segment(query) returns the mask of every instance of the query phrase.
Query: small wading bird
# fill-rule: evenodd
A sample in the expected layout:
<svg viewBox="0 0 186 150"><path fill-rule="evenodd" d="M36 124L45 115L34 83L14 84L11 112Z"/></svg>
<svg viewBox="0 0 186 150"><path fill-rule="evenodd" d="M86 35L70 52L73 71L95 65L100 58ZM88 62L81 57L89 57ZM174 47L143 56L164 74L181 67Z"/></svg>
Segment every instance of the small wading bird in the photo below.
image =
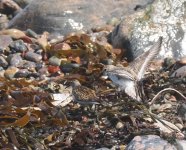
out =
<svg viewBox="0 0 186 150"><path fill-rule="evenodd" d="M72 94L74 98L74 101L82 105L92 105L99 104L98 100L98 96L97 98L95 91L85 86L81 85L79 81L77 80L73 80L72 83Z"/></svg>
<svg viewBox="0 0 186 150"><path fill-rule="evenodd" d="M143 91L142 80L143 76L149 65L151 60L158 54L161 48L162 41L162 37L159 37L158 41L152 46L150 50L147 51L138 57L126 67L118 67L120 66L109 65L105 66L104 71L104 75L107 75L109 79L111 79L114 84L118 86L121 91L125 91L125 93L129 95L132 98L138 101L140 101L142 100L144 95Z"/></svg>

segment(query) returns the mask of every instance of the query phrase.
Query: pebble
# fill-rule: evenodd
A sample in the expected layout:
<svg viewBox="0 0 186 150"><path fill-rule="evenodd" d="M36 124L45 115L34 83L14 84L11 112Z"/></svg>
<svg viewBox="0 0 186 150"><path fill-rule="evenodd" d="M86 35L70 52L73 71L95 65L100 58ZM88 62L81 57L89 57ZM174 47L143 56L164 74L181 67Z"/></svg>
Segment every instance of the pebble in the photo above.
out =
<svg viewBox="0 0 186 150"><path fill-rule="evenodd" d="M13 51L17 52L21 52L20 53L24 52L28 50L27 46L24 44L23 40L17 40L13 42L9 45L9 46L11 50L11 51L15 52Z"/></svg>
<svg viewBox="0 0 186 150"><path fill-rule="evenodd" d="M29 76L30 72L26 69L23 69L19 70L19 71L15 73L14 77L17 78L25 78Z"/></svg>
<svg viewBox="0 0 186 150"><path fill-rule="evenodd" d="M11 79L15 77L14 76L16 73L17 71L18 73L19 69L13 66L11 66L5 71L4 75L7 79Z"/></svg>
<svg viewBox="0 0 186 150"><path fill-rule="evenodd" d="M49 58L49 64L55 66L60 66L61 64L61 59L60 59L55 56L53 56Z"/></svg>
<svg viewBox="0 0 186 150"><path fill-rule="evenodd" d="M8 67L8 63L3 56L0 56L0 66L4 68Z"/></svg>
<svg viewBox="0 0 186 150"><path fill-rule="evenodd" d="M9 22L7 15L4 14L0 14L0 30L2 30L8 27L8 22ZM1 9L3 9L1 8ZM2 5L2 4L1 4ZM2 7L2 6L1 7Z"/></svg>
<svg viewBox="0 0 186 150"><path fill-rule="evenodd" d="M38 62L42 60L42 56L36 53L32 52L27 52L25 55L25 59L30 60L28 61Z"/></svg>
<svg viewBox="0 0 186 150"><path fill-rule="evenodd" d="M0 35L0 51L1 53L4 52L4 51L10 44L11 43L13 42L12 38L8 35Z"/></svg>
<svg viewBox="0 0 186 150"><path fill-rule="evenodd" d="M111 65L115 62L111 59L106 59L99 61L105 65Z"/></svg>
<svg viewBox="0 0 186 150"><path fill-rule="evenodd" d="M15 53L17 54L13 54L9 55L7 59L10 65L16 67L18 67L22 65L23 60L19 53Z"/></svg>
<svg viewBox="0 0 186 150"><path fill-rule="evenodd" d="M116 129L122 129L124 126L125 125L121 122L118 122L116 125Z"/></svg>
<svg viewBox="0 0 186 150"><path fill-rule="evenodd" d="M40 75L49 75L48 68L47 67L43 67L39 69L38 72Z"/></svg>
<svg viewBox="0 0 186 150"><path fill-rule="evenodd" d="M31 61L23 60L22 68L27 69L30 71L34 71L36 67L36 63Z"/></svg>
<svg viewBox="0 0 186 150"><path fill-rule="evenodd" d="M60 67L61 70L65 73L70 73L73 69L81 67L80 66L80 64L72 63L68 63L66 64L62 64Z"/></svg>
<svg viewBox="0 0 186 150"><path fill-rule="evenodd" d="M179 116L183 119L184 122L186 119L186 104L180 104L182 105L178 108L178 112Z"/></svg>
<svg viewBox="0 0 186 150"><path fill-rule="evenodd" d="M28 37L38 38L38 34L32 30L31 29L27 29L26 31L26 35L30 36Z"/></svg>
<svg viewBox="0 0 186 150"><path fill-rule="evenodd" d="M145 135L143 136L138 136L134 137L132 141L130 142L126 148L126 150L177 150L175 146L173 145L172 145L165 140L164 140L158 136L156 135Z"/></svg>

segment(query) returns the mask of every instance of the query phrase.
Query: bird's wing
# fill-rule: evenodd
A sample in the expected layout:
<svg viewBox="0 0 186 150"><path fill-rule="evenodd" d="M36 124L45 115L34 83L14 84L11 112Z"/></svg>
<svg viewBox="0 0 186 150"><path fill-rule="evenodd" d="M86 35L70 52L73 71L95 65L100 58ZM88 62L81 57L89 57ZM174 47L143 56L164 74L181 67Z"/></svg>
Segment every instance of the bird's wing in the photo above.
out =
<svg viewBox="0 0 186 150"><path fill-rule="evenodd" d="M149 65L150 61L158 54L161 49L162 39L164 38L160 37L159 37L158 41L150 48L152 49L150 49L138 57L131 63L129 65L130 68L134 68L132 69L136 72L137 76L137 80L140 81L142 79L145 72L145 71Z"/></svg>
<svg viewBox="0 0 186 150"><path fill-rule="evenodd" d="M111 76L115 76L119 79L125 79L125 78L129 79L133 81L136 79L134 77L136 76L134 74L128 71L127 71L125 67L120 67L110 72L108 72L108 75Z"/></svg>

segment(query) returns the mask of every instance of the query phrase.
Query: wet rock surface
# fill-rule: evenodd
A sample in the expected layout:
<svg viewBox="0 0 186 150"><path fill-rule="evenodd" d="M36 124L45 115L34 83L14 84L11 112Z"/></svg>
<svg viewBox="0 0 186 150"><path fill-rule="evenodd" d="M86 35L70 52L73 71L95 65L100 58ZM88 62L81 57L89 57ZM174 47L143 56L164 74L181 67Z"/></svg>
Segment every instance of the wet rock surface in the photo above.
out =
<svg viewBox="0 0 186 150"><path fill-rule="evenodd" d="M9 27L12 27L24 30L30 28L36 32L41 33L44 31L60 33L65 34L75 31L90 29L91 27L102 26L106 24L112 18L118 18L118 20L125 15L131 14L131 13L135 12L136 5L138 8L143 7L152 2L154 0L145 0L119 1L105 0L101 1L97 0L91 1L81 0L71 1L67 0L63 1L59 0L52 0L38 1L34 0L9 23Z"/></svg>
<svg viewBox="0 0 186 150"><path fill-rule="evenodd" d="M162 58L171 57L178 59L186 55L186 35L185 37L186 25L185 27L186 21L185 0L177 0L179 1L170 0L164 1L158 0L152 4L143 11L137 13L130 16L126 16L122 22L116 27L112 33L111 38L111 42L114 47L128 49L128 55L133 59L143 53L143 51L147 50L153 41L155 41L159 36L163 36L164 41L161 53L158 56Z"/></svg>
<svg viewBox="0 0 186 150"><path fill-rule="evenodd" d="M127 150L135 150L139 149L144 150L150 150L148 149L153 150L177 150L175 146L172 145L166 141L162 139L158 136L154 135L149 135L145 136L138 136L134 137L134 138L129 144L126 149Z"/></svg>

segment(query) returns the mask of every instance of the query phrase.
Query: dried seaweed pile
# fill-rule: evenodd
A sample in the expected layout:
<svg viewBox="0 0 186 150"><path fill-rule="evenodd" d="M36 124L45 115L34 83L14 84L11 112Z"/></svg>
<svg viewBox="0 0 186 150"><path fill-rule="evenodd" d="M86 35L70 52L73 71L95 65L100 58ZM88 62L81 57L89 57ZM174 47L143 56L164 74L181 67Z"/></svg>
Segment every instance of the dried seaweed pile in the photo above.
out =
<svg viewBox="0 0 186 150"><path fill-rule="evenodd" d="M124 66L129 64L125 61L121 61L122 50L118 49L114 49L106 41L107 32L99 32L101 33L71 35L60 39L50 39L48 34L44 33L43 35L35 37L23 34L16 34L14 41L22 39L27 46L33 45L40 46L42 59L41 60L45 65L49 73L47 74L43 73L46 77L29 75L23 78L19 77L14 77L10 79L2 77L0 79L0 148L19 149L84 149L90 149L104 147L123 147L136 135L154 134L159 135L167 139L172 139L175 137L183 138L185 133L185 120L184 116L185 104L185 87L184 62L175 62L171 59L167 59L157 67L157 61L155 66L152 64L144 80L144 88L147 98L143 103L137 102L128 97L125 93L117 91L117 87L115 87L109 79L103 79L102 74L104 65L113 64L120 64ZM81 105L72 101L64 104L65 99L62 94L69 90L70 80L77 79L85 86L95 90L100 100L100 105L92 106ZM12 36L14 35L13 29L4 31L0 34ZM55 57L60 61L59 65L50 64L50 60ZM56 105L55 100L55 94L59 94L62 101ZM7 55L11 52L5 51L4 54ZM23 59L26 52L22 52ZM157 95L155 95L162 90L165 90Z"/></svg>

